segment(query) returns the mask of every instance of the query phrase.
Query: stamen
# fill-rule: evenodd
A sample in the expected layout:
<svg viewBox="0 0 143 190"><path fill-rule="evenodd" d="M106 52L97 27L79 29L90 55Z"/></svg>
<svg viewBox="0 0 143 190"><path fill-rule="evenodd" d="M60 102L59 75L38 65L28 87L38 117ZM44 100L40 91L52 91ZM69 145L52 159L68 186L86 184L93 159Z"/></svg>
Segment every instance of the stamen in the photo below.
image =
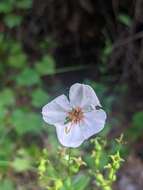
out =
<svg viewBox="0 0 143 190"><path fill-rule="evenodd" d="M72 124L76 124L82 121L84 117L84 114L81 108L77 107L78 108L75 108L71 111L68 113L68 118L70 122L71 120Z"/></svg>
<svg viewBox="0 0 143 190"><path fill-rule="evenodd" d="M70 122L70 127L69 125L65 127L65 133L68 134L71 130L73 126L74 128L74 124L80 123L83 119L84 118L84 114L81 108L77 107L77 108L72 109L72 111L68 112L68 115L67 116L64 124L66 125L67 124Z"/></svg>
<svg viewBox="0 0 143 190"><path fill-rule="evenodd" d="M65 133L67 134L71 131L72 125L69 126L71 127L65 127Z"/></svg>

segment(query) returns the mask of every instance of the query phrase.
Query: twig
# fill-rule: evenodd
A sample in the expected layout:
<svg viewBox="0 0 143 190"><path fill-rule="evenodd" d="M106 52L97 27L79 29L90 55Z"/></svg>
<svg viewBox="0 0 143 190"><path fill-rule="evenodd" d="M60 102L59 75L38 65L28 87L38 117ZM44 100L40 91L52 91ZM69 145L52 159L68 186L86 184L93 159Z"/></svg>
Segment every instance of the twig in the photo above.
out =
<svg viewBox="0 0 143 190"><path fill-rule="evenodd" d="M136 34L132 36L125 39L121 40L115 44L113 45L112 50L116 49L122 46L124 46L131 42L132 42L141 38L143 38L143 32L141 32L143 31L139 32Z"/></svg>

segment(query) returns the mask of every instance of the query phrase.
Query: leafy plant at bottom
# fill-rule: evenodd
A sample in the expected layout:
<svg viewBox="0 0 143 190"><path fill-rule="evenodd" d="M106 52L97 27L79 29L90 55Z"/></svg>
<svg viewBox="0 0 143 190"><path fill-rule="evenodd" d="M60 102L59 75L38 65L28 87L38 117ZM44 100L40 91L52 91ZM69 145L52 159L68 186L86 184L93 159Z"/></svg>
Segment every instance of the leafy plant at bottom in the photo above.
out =
<svg viewBox="0 0 143 190"><path fill-rule="evenodd" d="M74 154L74 150L72 149L61 148L57 157L57 154L51 159L49 155L48 150L44 149L40 159L38 168L39 182L43 188L51 190L76 190L74 189L83 190L88 189L90 183L94 177L97 186L104 190L112 190L112 185L117 178L116 174L120 167L123 160L120 155L120 148L122 137L116 141L119 146L116 146L116 150L114 154L104 154L106 143L106 141L99 138L91 140L94 145L92 153L88 155L92 163L92 167L88 166L88 162L83 161L82 157ZM105 159L103 157L107 158L105 163L101 162ZM53 165L56 164L56 167Z"/></svg>

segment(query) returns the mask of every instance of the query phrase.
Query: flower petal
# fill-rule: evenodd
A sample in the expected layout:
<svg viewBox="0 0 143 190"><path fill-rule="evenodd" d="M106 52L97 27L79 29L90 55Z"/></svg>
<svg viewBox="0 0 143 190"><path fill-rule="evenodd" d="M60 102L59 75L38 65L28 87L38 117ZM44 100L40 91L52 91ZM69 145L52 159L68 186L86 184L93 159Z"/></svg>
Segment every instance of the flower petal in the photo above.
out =
<svg viewBox="0 0 143 190"><path fill-rule="evenodd" d="M71 108L68 100L66 96L64 95L62 95L56 98L52 101L46 105L42 108L42 113L44 121L50 124L54 125L58 123L60 124L64 124L66 116L67 116L67 112L71 110Z"/></svg>
<svg viewBox="0 0 143 190"><path fill-rule="evenodd" d="M67 124L63 126L61 125L56 125L57 136L60 142L63 146L70 147L75 147L73 148L80 146L84 140L84 138L82 134L82 131L79 125L75 124L77 125L73 125L70 123ZM67 129L70 131L66 132L66 130Z"/></svg>
<svg viewBox="0 0 143 190"><path fill-rule="evenodd" d="M77 106L84 108L88 106L92 106L91 105L96 106L98 106L96 105L101 106L98 98L96 94L92 88L90 86L82 84L77 83L73 85L72 85L70 89L69 96L70 101L71 105L76 107Z"/></svg>
<svg viewBox="0 0 143 190"><path fill-rule="evenodd" d="M84 124L80 127L82 127L83 134L85 139L87 139L93 135L98 133L104 128L106 117L107 117L105 111L101 109L99 110L95 110L91 112L85 113L85 115Z"/></svg>

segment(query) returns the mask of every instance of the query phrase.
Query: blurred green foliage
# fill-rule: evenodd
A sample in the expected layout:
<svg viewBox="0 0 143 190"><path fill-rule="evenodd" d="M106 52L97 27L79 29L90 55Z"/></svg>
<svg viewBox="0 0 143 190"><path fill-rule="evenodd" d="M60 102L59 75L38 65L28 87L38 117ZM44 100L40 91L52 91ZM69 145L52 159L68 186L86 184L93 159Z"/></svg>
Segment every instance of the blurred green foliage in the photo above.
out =
<svg viewBox="0 0 143 190"><path fill-rule="evenodd" d="M115 180L116 182L116 174L120 167L123 160L120 155L120 146L124 140L120 138L116 142L117 146L113 154L108 154L105 149L106 143L108 142L100 138L96 138L91 140L92 145L93 145L90 151L86 152L86 156L81 157L81 151L75 152L74 149L59 148L58 154L54 154L53 159L49 154L48 150L44 149L39 162L38 172L39 174L39 182L42 188L53 190L73 190L77 189L80 190L91 189L90 186L95 180L96 188L99 187L103 190L112 190L112 185ZM102 160L106 158L106 162L102 164ZM56 161L58 164L56 168L54 166ZM81 174L81 168L84 171ZM90 164L88 162L90 158Z"/></svg>
<svg viewBox="0 0 143 190"><path fill-rule="evenodd" d="M143 125L143 111L138 111L140 112L136 112L133 116L132 121L132 126L128 129L127 134L132 140L133 141L137 140L138 138L142 137Z"/></svg>
<svg viewBox="0 0 143 190"><path fill-rule="evenodd" d="M130 27L132 23L132 19L129 15L121 13L118 15L118 18L119 22L129 27Z"/></svg>
<svg viewBox="0 0 143 190"><path fill-rule="evenodd" d="M30 7L31 9L32 1L33 0L18 0L20 1L14 0L1 0L0 5L0 14L3 14L3 21L5 25L9 28L13 28L19 26L21 23L23 19L23 16L16 12L25 11L27 11Z"/></svg>
<svg viewBox="0 0 143 190"><path fill-rule="evenodd" d="M39 84L40 82L40 78L37 72L34 70L30 68L26 68L20 73L19 73L16 79L17 85L22 86L31 86L35 84Z"/></svg>
<svg viewBox="0 0 143 190"><path fill-rule="evenodd" d="M53 74L55 73L55 63L52 57L50 56L46 56L48 55L44 56L43 57L40 61L39 60L36 64L36 68L37 72L41 75L40 76L44 75Z"/></svg>
<svg viewBox="0 0 143 190"><path fill-rule="evenodd" d="M1 182L0 183L0 190L15 190L15 188L13 182L10 180L7 179Z"/></svg>
<svg viewBox="0 0 143 190"><path fill-rule="evenodd" d="M40 155L40 145L35 145L31 139L40 136L43 132L47 130L44 125L44 123L40 114L41 110L41 107L49 101L49 96L46 89L44 87L42 81L41 76L46 75L48 73L55 73L55 64L53 59L50 55L46 55L40 60L36 63L32 65L28 60L28 57L24 51L22 47L22 42L10 32L12 29L20 26L23 20L23 14L31 8L32 2L31 0L4 0L0 2L0 12L2 20L1 23L5 31L0 33L0 104L0 168L1 172L0 177L0 189L5 190L10 190L17 189L16 185L19 185L17 181L13 180L16 173L24 173L29 171L33 172L34 168L36 164L36 160ZM28 186L27 186L21 189L28 189ZM26 139L29 135L29 140ZM30 142L30 145L26 144Z"/></svg>

